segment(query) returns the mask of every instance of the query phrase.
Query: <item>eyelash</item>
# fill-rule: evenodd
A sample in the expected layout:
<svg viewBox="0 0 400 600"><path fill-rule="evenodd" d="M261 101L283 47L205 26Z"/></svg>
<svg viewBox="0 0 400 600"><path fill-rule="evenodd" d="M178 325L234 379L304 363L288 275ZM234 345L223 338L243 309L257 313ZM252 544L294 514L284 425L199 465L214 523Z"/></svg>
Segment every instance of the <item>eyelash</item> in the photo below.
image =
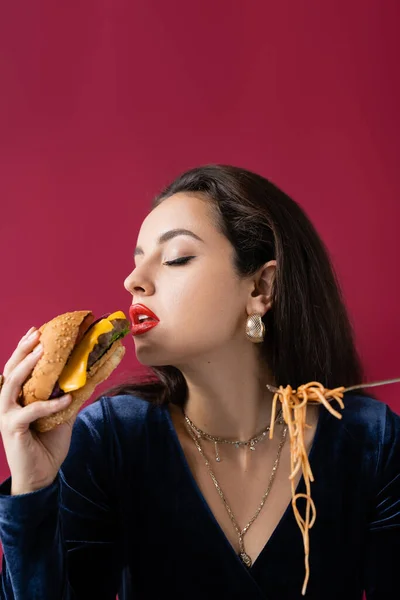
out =
<svg viewBox="0 0 400 600"><path fill-rule="evenodd" d="M193 258L195 258L194 256L191 256L187 257L183 257L176 259L172 261L167 261L163 263L164 265L171 266L178 266L183 265L187 263Z"/></svg>

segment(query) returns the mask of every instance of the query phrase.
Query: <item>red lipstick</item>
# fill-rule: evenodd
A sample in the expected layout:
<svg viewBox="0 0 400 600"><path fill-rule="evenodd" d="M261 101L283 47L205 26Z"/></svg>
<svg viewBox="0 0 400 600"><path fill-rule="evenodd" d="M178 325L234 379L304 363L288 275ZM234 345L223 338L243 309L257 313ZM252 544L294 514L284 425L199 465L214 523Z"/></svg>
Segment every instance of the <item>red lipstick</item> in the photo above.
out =
<svg viewBox="0 0 400 600"><path fill-rule="evenodd" d="M132 325L131 331L132 335L139 335L145 333L156 326L159 322L158 318L149 308L142 304L133 304L129 310L129 314L131 319ZM144 316L148 318L143 319Z"/></svg>

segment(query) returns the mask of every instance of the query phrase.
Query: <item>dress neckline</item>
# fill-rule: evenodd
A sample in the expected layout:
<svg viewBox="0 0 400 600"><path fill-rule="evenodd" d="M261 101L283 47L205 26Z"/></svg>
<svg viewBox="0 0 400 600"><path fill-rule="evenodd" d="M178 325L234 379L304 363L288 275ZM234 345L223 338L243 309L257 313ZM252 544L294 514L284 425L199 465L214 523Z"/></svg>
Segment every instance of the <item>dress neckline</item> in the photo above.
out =
<svg viewBox="0 0 400 600"><path fill-rule="evenodd" d="M236 553L211 509L200 488L191 470L182 446L170 413L168 405L164 405L163 408L167 424L173 440L174 445L180 458L180 464L187 477L190 486L197 498L204 507L206 517L214 526L216 533L223 541L227 551L235 557L237 563L250 574L255 570L273 545L276 538L287 522L292 506L291 500L269 538L266 542L250 568L246 567L240 558ZM317 451L321 434L322 424L326 417L326 409L320 407L315 433L308 456L311 468L312 470L312 461ZM296 490L296 494L304 492L305 488L304 476L301 474ZM289 443L289 436L287 440Z"/></svg>

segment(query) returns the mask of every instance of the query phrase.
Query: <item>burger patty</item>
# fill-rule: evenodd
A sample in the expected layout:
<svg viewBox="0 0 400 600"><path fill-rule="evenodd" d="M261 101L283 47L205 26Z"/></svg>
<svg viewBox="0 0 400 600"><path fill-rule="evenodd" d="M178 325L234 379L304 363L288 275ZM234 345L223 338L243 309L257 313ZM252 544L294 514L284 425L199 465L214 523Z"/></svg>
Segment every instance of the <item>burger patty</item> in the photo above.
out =
<svg viewBox="0 0 400 600"><path fill-rule="evenodd" d="M112 344L115 341L128 329L129 331L129 322L125 319L116 319L112 321L113 329L112 331L100 335L97 343L94 347L88 358L87 370L89 370L94 364L108 349Z"/></svg>

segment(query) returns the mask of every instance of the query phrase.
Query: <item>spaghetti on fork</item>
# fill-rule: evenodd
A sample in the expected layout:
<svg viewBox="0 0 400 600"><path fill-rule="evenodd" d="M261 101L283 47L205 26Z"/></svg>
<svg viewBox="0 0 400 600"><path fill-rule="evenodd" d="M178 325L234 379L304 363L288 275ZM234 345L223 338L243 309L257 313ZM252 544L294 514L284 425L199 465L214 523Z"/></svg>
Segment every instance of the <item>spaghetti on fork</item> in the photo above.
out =
<svg viewBox="0 0 400 600"><path fill-rule="evenodd" d="M321 404L336 418L341 419L343 415L331 406L330 401L336 400L342 410L344 407L343 397L346 392L362 388L400 382L400 378L358 385L346 388L342 386L334 389L327 389L321 383L314 381L301 385L296 391L289 385L285 387L281 386L277 388L270 385L265 386L274 393L272 406L270 430L269 438L273 438L278 399L281 403L283 416L288 428L290 439L290 450L291 472L289 478L292 490L292 506L296 520L302 534L305 557L305 577L302 589L302 595L305 595L310 575L309 562L309 530L316 521L316 508L311 496L311 483L315 480L310 466L304 440L305 429L310 427L306 422L308 404ZM295 478L301 468L307 493L296 493ZM304 498L306 502L305 514L303 518L296 504L300 498Z"/></svg>

